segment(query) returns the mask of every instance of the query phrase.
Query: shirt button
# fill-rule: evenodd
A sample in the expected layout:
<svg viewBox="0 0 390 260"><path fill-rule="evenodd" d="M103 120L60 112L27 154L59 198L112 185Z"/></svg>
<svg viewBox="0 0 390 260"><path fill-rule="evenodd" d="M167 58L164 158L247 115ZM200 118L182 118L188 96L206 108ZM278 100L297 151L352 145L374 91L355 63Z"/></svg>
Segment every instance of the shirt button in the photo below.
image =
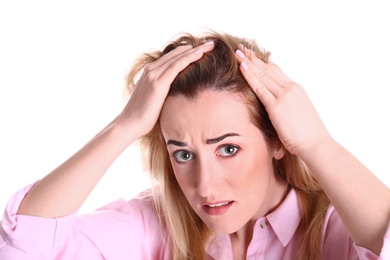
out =
<svg viewBox="0 0 390 260"><path fill-rule="evenodd" d="M266 221L262 221L260 224L261 228L264 229L266 228L268 224L267 223Z"/></svg>

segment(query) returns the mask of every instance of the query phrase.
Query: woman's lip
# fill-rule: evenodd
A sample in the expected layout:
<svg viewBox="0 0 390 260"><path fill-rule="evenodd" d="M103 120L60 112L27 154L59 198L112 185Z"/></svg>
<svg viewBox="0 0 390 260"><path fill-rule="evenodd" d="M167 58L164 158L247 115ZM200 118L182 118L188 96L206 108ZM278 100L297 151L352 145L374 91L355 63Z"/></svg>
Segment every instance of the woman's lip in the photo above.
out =
<svg viewBox="0 0 390 260"><path fill-rule="evenodd" d="M204 203L202 204L202 208L205 212L206 214L211 215L221 215L227 212L233 204L235 202L231 201L219 201L221 202Z"/></svg>
<svg viewBox="0 0 390 260"><path fill-rule="evenodd" d="M218 205L227 203L234 202L230 200L222 200L224 201L220 200L222 201L208 202L201 203L201 206L207 206Z"/></svg>

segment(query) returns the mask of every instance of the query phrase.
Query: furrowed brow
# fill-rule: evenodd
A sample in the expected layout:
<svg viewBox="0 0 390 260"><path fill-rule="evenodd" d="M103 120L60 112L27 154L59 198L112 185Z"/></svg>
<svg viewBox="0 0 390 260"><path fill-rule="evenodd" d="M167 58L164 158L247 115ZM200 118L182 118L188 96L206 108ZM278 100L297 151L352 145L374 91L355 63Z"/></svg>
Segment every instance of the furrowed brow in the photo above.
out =
<svg viewBox="0 0 390 260"><path fill-rule="evenodd" d="M239 136L239 134L235 133L229 133L225 134L221 136L214 138L208 139L206 140L206 144L212 144L217 143L228 137L233 136Z"/></svg>
<svg viewBox="0 0 390 260"><path fill-rule="evenodd" d="M173 140L168 140L166 144L167 144L167 146L171 144L174 144L172 145L183 147L188 146L188 144L184 142Z"/></svg>

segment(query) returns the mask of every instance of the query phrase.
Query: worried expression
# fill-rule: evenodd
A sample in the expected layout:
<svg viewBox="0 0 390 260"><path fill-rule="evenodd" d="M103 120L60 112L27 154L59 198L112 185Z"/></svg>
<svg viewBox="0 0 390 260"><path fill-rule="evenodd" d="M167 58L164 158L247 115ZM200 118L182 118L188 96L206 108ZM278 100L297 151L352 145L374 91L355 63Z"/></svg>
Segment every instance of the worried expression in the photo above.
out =
<svg viewBox="0 0 390 260"><path fill-rule="evenodd" d="M284 186L276 177L273 170L272 162L273 158L280 159L284 154L284 149L270 149L265 140L262 133L251 121L246 104L241 96L226 92L204 91L192 100L182 96L168 96L161 113L160 122L162 131L167 147L174 173L178 183L190 205L211 231L219 233L233 233L267 213L279 203L281 191Z"/></svg>

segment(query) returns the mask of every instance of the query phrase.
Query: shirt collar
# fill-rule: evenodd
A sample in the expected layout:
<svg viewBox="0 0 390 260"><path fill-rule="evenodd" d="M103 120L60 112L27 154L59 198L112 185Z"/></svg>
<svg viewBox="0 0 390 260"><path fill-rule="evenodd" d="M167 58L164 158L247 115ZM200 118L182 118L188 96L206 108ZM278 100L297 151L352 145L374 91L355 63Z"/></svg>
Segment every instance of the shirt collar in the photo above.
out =
<svg viewBox="0 0 390 260"><path fill-rule="evenodd" d="M279 207L272 212L267 215L266 218L269 223L280 241L284 247L288 244L295 233L301 221L302 217L302 213L300 209L300 205L298 197L295 190L292 188L289 192L285 199Z"/></svg>
<svg viewBox="0 0 390 260"><path fill-rule="evenodd" d="M292 187L291 189L282 203L272 212L268 214L265 218L284 247L289 243L296 231L301 221L302 215L300 208L299 200L295 190ZM232 247L231 246L229 235L225 234L215 234L212 238L206 251L213 259L232 259L231 250L227 250ZM260 222L264 221L264 218L261 218L256 221L255 226L259 226ZM256 227L254 231L256 233ZM254 233L253 237L256 235Z"/></svg>

